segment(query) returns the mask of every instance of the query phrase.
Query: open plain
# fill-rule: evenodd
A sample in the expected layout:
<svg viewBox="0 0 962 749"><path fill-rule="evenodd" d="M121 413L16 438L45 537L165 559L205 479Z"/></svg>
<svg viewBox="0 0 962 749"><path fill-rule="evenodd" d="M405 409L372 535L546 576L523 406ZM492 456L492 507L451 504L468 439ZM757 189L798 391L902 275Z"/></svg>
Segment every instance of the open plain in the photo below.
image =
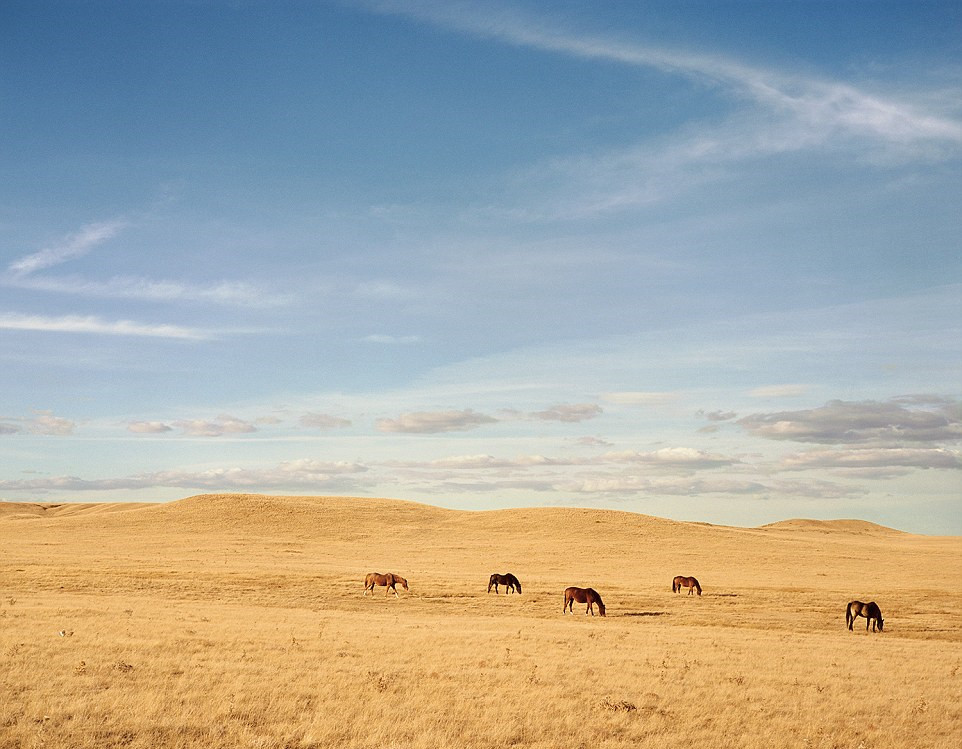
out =
<svg viewBox="0 0 962 749"><path fill-rule="evenodd" d="M678 522L614 511L550 508L479 512L450 511L409 502L355 498L204 495L164 504L0 504L0 747L162 748L171 747L482 747L958 747L962 737L962 538L911 535L859 521L792 521L751 529ZM562 615L562 590L570 585L595 587L604 598L608 616ZM843 622L848 600L877 600L885 620L884 633L867 633L861 618L850 633ZM370 571L398 572L411 583L399 596L363 596L363 577ZM523 595L486 594L489 574L511 571L522 580ZM696 575L705 591L701 597L671 594L675 574Z"/></svg>

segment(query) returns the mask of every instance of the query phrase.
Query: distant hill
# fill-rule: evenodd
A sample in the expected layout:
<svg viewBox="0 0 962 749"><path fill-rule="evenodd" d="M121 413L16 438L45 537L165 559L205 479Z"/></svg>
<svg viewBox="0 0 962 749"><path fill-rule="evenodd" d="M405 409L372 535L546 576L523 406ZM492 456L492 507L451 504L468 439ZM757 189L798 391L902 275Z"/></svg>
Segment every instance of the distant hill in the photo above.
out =
<svg viewBox="0 0 962 749"><path fill-rule="evenodd" d="M810 519L790 519L760 526L762 529L810 531L825 533L884 534L903 534L905 532L864 520L854 519L820 520Z"/></svg>
<svg viewBox="0 0 962 749"><path fill-rule="evenodd" d="M0 502L0 519L11 518L46 518L85 515L97 515L109 513L129 511L151 506L156 503L129 502L101 503L43 503L21 502Z"/></svg>
<svg viewBox="0 0 962 749"><path fill-rule="evenodd" d="M526 590L554 590L559 585L589 585L647 595L669 591L673 575L696 575L708 595L734 596L747 587L811 590L832 587L840 600L910 586L935 573L960 575L960 538L912 535L861 520L792 520L751 528L676 521L621 510L547 507L478 511L451 510L410 501L336 496L273 496L246 494L205 494L165 503L0 503L0 529L8 559L26 558L26 550L43 548L42 568L59 560L67 571L80 558L84 568L109 570L128 564L133 572L119 581L106 573L98 585L127 585L136 590L144 573L173 585L180 575L193 579L199 568L212 575L215 566L229 575L216 585L243 586L230 572L239 569L265 574L304 589L298 594L312 599L316 579L334 580L346 592L353 591L368 571L393 571L417 581L418 591L442 590L453 579L485 582L492 572L513 572L523 579ZM58 578L81 573L61 571Z"/></svg>

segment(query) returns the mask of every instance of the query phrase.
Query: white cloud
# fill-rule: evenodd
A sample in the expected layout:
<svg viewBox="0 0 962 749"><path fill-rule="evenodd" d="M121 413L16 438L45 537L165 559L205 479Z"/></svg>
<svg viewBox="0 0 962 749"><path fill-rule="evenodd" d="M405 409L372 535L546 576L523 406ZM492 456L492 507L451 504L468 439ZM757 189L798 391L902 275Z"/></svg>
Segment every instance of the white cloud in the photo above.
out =
<svg viewBox="0 0 962 749"><path fill-rule="evenodd" d="M605 453L598 458L597 462L624 463L638 463L653 466L669 466L687 468L711 468L736 464L740 460L691 448L681 447L669 447L650 452L622 451Z"/></svg>
<svg viewBox="0 0 962 749"><path fill-rule="evenodd" d="M144 434L158 434L172 431L173 427L165 423L157 421L136 421L128 423L127 430L133 433Z"/></svg>
<svg viewBox="0 0 962 749"><path fill-rule="evenodd" d="M708 420L713 422L728 421L737 417L737 413L730 411L722 411L717 411L709 412L699 411L698 415L703 417Z"/></svg>
<svg viewBox="0 0 962 749"><path fill-rule="evenodd" d="M257 427L249 422L226 414L217 416L214 420L180 420L173 423L175 427L182 429L185 435L193 436L214 437L221 436L225 434L239 434L257 432Z"/></svg>
<svg viewBox="0 0 962 749"><path fill-rule="evenodd" d="M27 429L30 433L40 435L62 436L72 434L76 426L75 422L64 418L55 416L52 411L37 411L35 417L28 422Z"/></svg>
<svg viewBox="0 0 962 749"><path fill-rule="evenodd" d="M383 432L396 433L439 433L457 431L464 431L474 429L484 424L495 423L497 419L469 409L459 411L419 412L404 413L396 419L383 418L376 421L377 429Z"/></svg>
<svg viewBox="0 0 962 749"><path fill-rule="evenodd" d="M0 329L61 333L91 334L140 337L150 337L189 340L204 340L212 337L210 333L203 330L167 324L147 324L127 320L107 321L95 316L82 316L76 315L53 317L8 313L0 315Z"/></svg>
<svg viewBox="0 0 962 749"><path fill-rule="evenodd" d="M854 449L816 450L787 455L781 460L781 470L842 469L891 469L895 467L926 469L962 469L962 455L961 451L944 448L858 448Z"/></svg>
<svg viewBox="0 0 962 749"><path fill-rule="evenodd" d="M328 429L345 428L351 426L352 422L343 418L327 414L313 412L309 412L301 416L299 421L302 426L323 429Z"/></svg>
<svg viewBox="0 0 962 749"><path fill-rule="evenodd" d="M325 476L337 474L351 474L369 471L369 467L361 463L345 461L320 461L312 459L299 459L281 462L278 467L281 472L288 475L315 476Z"/></svg>
<svg viewBox="0 0 962 749"><path fill-rule="evenodd" d="M123 219L85 225L77 232L66 236L59 243L12 262L7 269L16 276L25 276L40 270L54 266L88 253L92 248L116 236L129 223Z"/></svg>
<svg viewBox="0 0 962 749"><path fill-rule="evenodd" d="M611 442L602 438L591 436L584 436L574 440L575 443L581 445L591 447L608 447L613 446Z"/></svg>
<svg viewBox="0 0 962 749"><path fill-rule="evenodd" d="M752 434L770 439L830 444L875 442L884 443L945 441L962 439L962 420L956 408L947 407L934 411L906 408L897 403L863 402L848 402L835 400L819 408L792 412L758 413L740 419L737 423Z"/></svg>
<svg viewBox="0 0 962 749"><path fill-rule="evenodd" d="M366 486L355 477L369 470L361 463L333 462L327 463L311 460L285 461L273 467L232 467L201 470L163 471L116 478L86 479L74 476L62 476L15 480L0 480L0 491L40 493L64 491L128 491L163 487L189 490L238 491L280 491L291 490L322 491L336 493L356 493Z"/></svg>
<svg viewBox="0 0 962 749"><path fill-rule="evenodd" d="M572 423L580 422L597 417L603 412L601 407L592 403L583 403L579 404L559 404L542 411L534 412L530 414L532 418L547 421L558 421Z"/></svg>

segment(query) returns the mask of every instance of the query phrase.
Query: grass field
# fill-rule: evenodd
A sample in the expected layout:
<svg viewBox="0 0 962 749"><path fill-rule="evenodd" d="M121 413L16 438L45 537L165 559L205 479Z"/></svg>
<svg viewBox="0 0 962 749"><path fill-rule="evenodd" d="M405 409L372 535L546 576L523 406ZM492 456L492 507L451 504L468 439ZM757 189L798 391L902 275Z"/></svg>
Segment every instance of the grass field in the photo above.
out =
<svg viewBox="0 0 962 749"><path fill-rule="evenodd" d="M533 509L467 513L390 500L209 495L158 505L51 505L0 503L0 747L379 747L852 747L958 747L962 734L962 538L914 536L858 521L791 521L753 530L686 523L612 511ZM605 599L607 618L561 614L563 588L570 585L595 587ZM884 633L866 633L863 618L852 633L844 627L845 604L852 599L878 601L885 619ZM362 595L364 574L393 571L410 579L400 598ZM521 578L524 594L486 594L489 573L509 571ZM705 590L701 597L670 593L675 574L695 575Z"/></svg>

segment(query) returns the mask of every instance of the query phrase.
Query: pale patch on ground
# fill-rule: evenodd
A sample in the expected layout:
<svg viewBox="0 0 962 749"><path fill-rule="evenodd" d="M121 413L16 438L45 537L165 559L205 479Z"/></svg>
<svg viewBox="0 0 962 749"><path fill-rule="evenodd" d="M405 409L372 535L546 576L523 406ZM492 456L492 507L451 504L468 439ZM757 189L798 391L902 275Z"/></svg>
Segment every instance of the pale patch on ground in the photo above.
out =
<svg viewBox="0 0 962 749"><path fill-rule="evenodd" d="M802 747L958 747L962 731L962 539L915 536L852 520L832 524L792 521L757 530L682 523L611 511L543 509L466 513L386 500L215 495L163 505L0 505L0 747L372 747ZM592 586L604 596L608 617L562 616L562 591L567 585ZM844 605L854 597L880 603L886 631L867 635L863 618L852 633L844 627ZM405 575L412 587L400 597L362 596L364 573L375 570ZM524 595L485 594L489 573L512 571L522 580ZM696 575L705 590L701 597L671 594L674 574Z"/></svg>

